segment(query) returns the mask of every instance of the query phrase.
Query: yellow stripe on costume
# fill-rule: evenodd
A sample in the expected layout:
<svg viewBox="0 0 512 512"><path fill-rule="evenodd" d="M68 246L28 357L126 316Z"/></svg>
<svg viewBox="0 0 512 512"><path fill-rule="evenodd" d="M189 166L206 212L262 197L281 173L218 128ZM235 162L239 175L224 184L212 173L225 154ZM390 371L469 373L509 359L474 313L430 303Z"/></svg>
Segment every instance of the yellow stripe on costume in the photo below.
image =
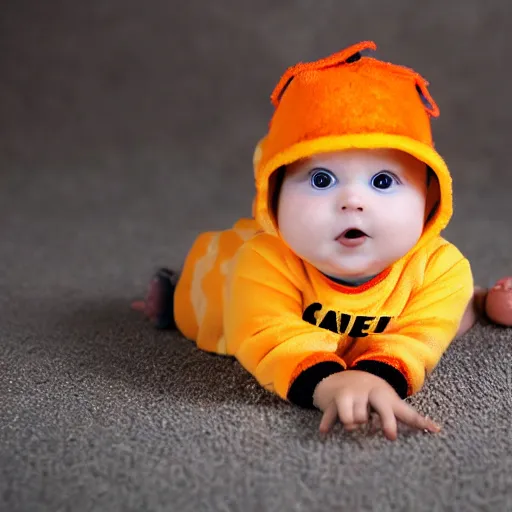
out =
<svg viewBox="0 0 512 512"><path fill-rule="evenodd" d="M194 311L197 325L201 325L203 323L207 308L207 298L202 286L204 277L214 268L218 255L219 242L220 234L212 234L211 239L207 247L207 251L196 263L192 281L190 293L191 301Z"/></svg>
<svg viewBox="0 0 512 512"><path fill-rule="evenodd" d="M260 229L253 219L241 219L230 229L222 231L204 233L198 236L186 258L182 273L175 292L175 308L174 312L176 324L185 337L195 341L198 347L203 350L220 354L226 354L226 344L223 334L223 321L224 287L232 260L240 246Z"/></svg>

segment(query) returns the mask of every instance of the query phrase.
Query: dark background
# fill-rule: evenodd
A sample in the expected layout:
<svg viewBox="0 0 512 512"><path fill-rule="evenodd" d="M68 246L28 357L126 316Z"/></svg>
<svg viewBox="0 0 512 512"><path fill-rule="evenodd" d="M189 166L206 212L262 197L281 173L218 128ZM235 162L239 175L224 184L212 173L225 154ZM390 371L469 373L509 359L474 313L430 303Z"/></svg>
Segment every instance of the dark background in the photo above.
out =
<svg viewBox="0 0 512 512"><path fill-rule="evenodd" d="M485 286L512 272L510 147L511 143L510 69L512 4L504 0L359 1L223 0L207 2L93 0L86 2L17 0L0 4L0 507L1 511L176 510L324 510L332 506L356 510L483 510L504 510L512 508L510 412L512 379L509 367L512 337L507 330L482 325L453 345L427 388L413 403L446 427L440 436L404 435L394 445L377 436L337 432L325 442L317 437L318 413L297 410L264 393L234 361L203 354L177 335L157 333L128 309L131 300L142 294L156 265L178 267L198 232L227 227L250 212L252 196L252 152L271 115L269 95L285 69L296 62L317 59L363 39L375 40L380 58L410 66L427 78L442 116L433 123L437 147L447 160L454 178L455 215L446 235L472 260L476 281Z"/></svg>

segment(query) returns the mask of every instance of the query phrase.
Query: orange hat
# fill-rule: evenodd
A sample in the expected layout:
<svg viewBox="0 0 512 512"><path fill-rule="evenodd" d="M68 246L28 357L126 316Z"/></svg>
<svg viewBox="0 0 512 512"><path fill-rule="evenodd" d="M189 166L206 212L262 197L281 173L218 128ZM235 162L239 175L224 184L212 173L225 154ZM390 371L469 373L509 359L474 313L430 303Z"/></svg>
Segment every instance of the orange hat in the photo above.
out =
<svg viewBox="0 0 512 512"><path fill-rule="evenodd" d="M427 164L438 177L441 201L427 229L437 234L445 227L452 215L452 191L449 170L440 155L435 151L431 133L430 116L439 116L439 109L427 90L428 82L413 70L362 55L364 51L377 49L373 42L361 42L323 59L309 63L300 63L287 70L272 93L271 100L275 108L266 137L259 142L254 155L256 194L253 213L264 230L275 233L277 229L269 204L269 178L274 171L282 166L317 153L354 148L391 148L405 151Z"/></svg>

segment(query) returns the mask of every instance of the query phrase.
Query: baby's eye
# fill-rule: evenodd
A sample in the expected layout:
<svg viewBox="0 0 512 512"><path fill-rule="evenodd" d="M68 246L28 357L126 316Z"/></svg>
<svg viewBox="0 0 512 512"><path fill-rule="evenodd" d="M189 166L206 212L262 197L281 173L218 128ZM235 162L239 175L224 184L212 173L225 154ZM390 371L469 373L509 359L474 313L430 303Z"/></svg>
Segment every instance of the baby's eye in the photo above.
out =
<svg viewBox="0 0 512 512"><path fill-rule="evenodd" d="M310 180L313 187L317 189L326 189L330 187L336 183L336 177L329 171L322 169L317 169L319 170L314 170L311 174Z"/></svg>
<svg viewBox="0 0 512 512"><path fill-rule="evenodd" d="M381 190L385 190L390 188L393 184L398 182L396 178L391 173L387 172L381 172L372 177L371 183L374 188Z"/></svg>

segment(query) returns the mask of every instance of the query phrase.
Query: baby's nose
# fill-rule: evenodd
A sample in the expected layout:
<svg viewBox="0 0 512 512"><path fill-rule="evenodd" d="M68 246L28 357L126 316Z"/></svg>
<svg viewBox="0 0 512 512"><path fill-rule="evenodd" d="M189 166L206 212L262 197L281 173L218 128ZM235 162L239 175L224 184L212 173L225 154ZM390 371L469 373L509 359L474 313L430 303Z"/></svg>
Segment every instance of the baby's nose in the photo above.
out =
<svg viewBox="0 0 512 512"><path fill-rule="evenodd" d="M341 194L340 200L341 210L348 211L358 211L362 212L364 209L363 199L360 194L354 191L350 192L346 192Z"/></svg>

